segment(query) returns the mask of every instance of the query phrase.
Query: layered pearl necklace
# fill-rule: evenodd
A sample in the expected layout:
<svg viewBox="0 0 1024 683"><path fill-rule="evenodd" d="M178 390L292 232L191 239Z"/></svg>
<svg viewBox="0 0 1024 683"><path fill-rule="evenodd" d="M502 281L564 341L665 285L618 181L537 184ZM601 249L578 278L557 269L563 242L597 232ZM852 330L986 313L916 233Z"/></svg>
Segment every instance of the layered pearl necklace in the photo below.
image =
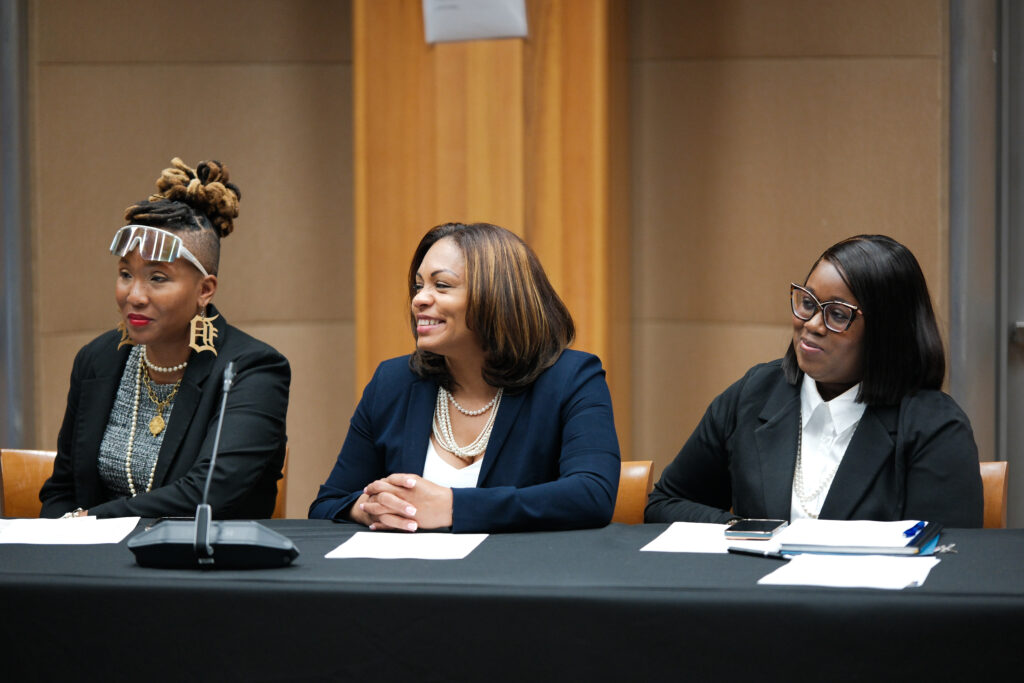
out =
<svg viewBox="0 0 1024 683"><path fill-rule="evenodd" d="M139 403L142 380L142 376L146 371L143 358L140 354L136 376L131 426L125 462L125 470L129 488L132 498L137 495L132 474L131 465L134 443L138 420ZM157 460L154 461L149 477L146 492L151 490L156 468Z"/></svg>
<svg viewBox="0 0 1024 683"><path fill-rule="evenodd" d="M798 426L798 447L794 477L794 491L802 509L807 516L812 519L818 519L819 513L811 512L810 507L825 489L829 488L842 461L836 463L819 481L817 487L809 494L805 492L802 457L802 437L803 425L801 416Z"/></svg>
<svg viewBox="0 0 1024 683"><path fill-rule="evenodd" d="M432 430L434 436L440 446L462 460L470 462L486 450L500 404L503 391L500 387L494 398L481 409L474 411L466 411L444 387L439 387ZM450 418L449 401L462 413L468 416L478 416L489 410L491 412L482 430L474 441L465 447L459 446L455 440Z"/></svg>
<svg viewBox="0 0 1024 683"><path fill-rule="evenodd" d="M135 497L137 493L132 472L131 465L138 420L139 405L141 393L141 385L145 382L149 398L157 405L157 414L150 422L150 430L154 437L164 430L166 423L162 416L162 412L170 403L176 394L181 383L180 378L176 383L167 398L161 401L156 397L147 373L147 367L157 372L167 373L174 372L185 368L187 361L172 368L164 368L152 365L148 359L144 345L138 359L133 404L131 425L125 462L125 471L131 496ZM145 492L149 492L152 487L159 458L155 458L151 467Z"/></svg>

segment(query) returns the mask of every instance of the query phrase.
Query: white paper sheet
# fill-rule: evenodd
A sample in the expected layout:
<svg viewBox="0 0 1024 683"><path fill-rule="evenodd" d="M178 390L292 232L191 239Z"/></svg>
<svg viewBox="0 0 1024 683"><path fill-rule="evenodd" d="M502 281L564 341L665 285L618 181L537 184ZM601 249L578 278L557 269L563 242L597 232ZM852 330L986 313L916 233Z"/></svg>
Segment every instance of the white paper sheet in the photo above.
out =
<svg viewBox="0 0 1024 683"><path fill-rule="evenodd" d="M886 522L857 520L856 521L810 519L797 519L774 537L779 543L791 544L849 546L864 546L877 548L906 546L912 537L905 536L903 532L917 525L918 520L907 520Z"/></svg>
<svg viewBox="0 0 1024 683"><path fill-rule="evenodd" d="M747 541L725 538L724 532L728 525L723 524L680 522L674 522L665 531L642 548L640 551L706 553L726 553L729 547L740 547L773 552L778 550L779 546L775 539Z"/></svg>
<svg viewBox="0 0 1024 683"><path fill-rule="evenodd" d="M0 528L0 543L11 544L70 545L103 544L119 543L137 527L140 517L131 517L100 519L90 516L64 519L16 519L4 520Z"/></svg>
<svg viewBox="0 0 1024 683"><path fill-rule="evenodd" d="M830 555L799 555L758 581L759 585L804 585L834 587L857 587L895 590L923 584L932 568L940 562L936 557L903 557L879 555L858 555L852 556Z"/></svg>
<svg viewBox="0 0 1024 683"><path fill-rule="evenodd" d="M479 545L489 534L480 534L420 533L410 534L401 533L357 532L356 534L326 555L327 559L352 558L396 559L429 559L433 560L456 559L463 559Z"/></svg>

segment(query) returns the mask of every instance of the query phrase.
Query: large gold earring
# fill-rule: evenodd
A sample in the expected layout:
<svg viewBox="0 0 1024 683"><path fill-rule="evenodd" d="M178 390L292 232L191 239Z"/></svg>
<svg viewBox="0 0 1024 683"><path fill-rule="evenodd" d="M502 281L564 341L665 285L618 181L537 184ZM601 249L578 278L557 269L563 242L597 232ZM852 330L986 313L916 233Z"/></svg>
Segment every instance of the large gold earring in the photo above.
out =
<svg viewBox="0 0 1024 683"><path fill-rule="evenodd" d="M122 319L118 324L116 329L120 331L122 335L117 347L119 351L124 345L133 346L136 344L129 336L127 332L127 328L125 323Z"/></svg>
<svg viewBox="0 0 1024 683"><path fill-rule="evenodd" d="M211 351L216 356L217 352L213 344L218 334L216 329L212 322L220 316L218 315L209 318L204 316L205 307L190 320L190 339L189 346L198 353L205 351Z"/></svg>

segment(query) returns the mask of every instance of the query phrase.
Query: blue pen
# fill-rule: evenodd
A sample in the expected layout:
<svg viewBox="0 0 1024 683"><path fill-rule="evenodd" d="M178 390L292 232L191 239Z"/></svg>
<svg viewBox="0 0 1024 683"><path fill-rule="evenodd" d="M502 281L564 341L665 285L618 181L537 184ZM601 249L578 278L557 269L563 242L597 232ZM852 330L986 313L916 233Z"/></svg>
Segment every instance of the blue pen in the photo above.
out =
<svg viewBox="0 0 1024 683"><path fill-rule="evenodd" d="M909 538L914 536L918 533L925 527L926 523L925 521L919 521L918 523L903 532L904 536Z"/></svg>

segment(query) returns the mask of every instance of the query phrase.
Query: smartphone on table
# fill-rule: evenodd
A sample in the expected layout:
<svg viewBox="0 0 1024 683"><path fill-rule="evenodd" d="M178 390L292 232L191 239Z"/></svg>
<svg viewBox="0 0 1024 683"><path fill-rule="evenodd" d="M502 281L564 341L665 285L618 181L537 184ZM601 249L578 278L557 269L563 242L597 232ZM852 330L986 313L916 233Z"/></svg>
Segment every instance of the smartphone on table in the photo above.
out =
<svg viewBox="0 0 1024 683"><path fill-rule="evenodd" d="M785 520L775 519L742 519L725 528L724 534L726 538L740 540L766 540L771 538L778 532L787 526L789 522Z"/></svg>

